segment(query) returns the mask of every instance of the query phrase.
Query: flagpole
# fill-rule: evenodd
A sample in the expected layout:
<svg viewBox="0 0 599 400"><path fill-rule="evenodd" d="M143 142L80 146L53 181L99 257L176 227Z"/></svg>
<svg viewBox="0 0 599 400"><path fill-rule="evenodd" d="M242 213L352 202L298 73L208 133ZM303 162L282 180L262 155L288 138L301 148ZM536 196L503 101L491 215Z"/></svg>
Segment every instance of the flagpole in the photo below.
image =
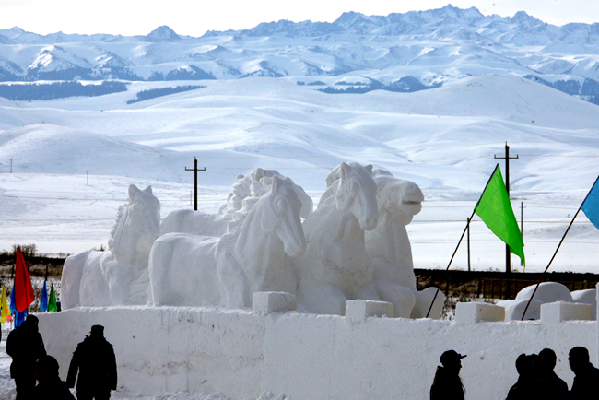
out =
<svg viewBox="0 0 599 400"><path fill-rule="evenodd" d="M460 239L452 255L449 263L445 271L448 271L452 264L454 257L457 252L460 245L470 224L470 223L476 212L476 209L482 197L485 192L490 181L495 173L499 167L498 163L493 172L490 176L485 186L485 188L482 192L470 217L467 221L466 226L463 231ZM435 301L439 293L440 289L441 288L437 288L435 295L429 307L426 317L427 319L429 316Z"/></svg>
<svg viewBox="0 0 599 400"><path fill-rule="evenodd" d="M535 288L531 297L528 302L521 319L523 321L530 304L533 299L536 292L538 288L542 282L545 275L557 254L561 245L565 238L571 228L574 221L580 212L585 202L595 186L599 180L599 175L582 202L579 208L574 216L571 220L568 227L560 241L553 255L541 276Z"/></svg>
<svg viewBox="0 0 599 400"><path fill-rule="evenodd" d="M545 275L548 269L552 263L558 252L561 245L569 231L575 219L578 215L581 210L582 204L576 213L573 218L572 218L568 227L561 239L552 257L547 265L538 282L533 292L533 293L526 306L521 320L524 321L524 317L536 292L538 288L542 282Z"/></svg>

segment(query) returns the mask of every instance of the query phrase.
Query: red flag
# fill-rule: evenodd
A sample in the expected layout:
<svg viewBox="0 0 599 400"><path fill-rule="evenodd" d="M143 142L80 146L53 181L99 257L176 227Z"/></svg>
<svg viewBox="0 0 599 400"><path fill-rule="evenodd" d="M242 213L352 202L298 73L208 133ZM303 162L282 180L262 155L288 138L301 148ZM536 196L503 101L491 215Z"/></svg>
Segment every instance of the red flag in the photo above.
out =
<svg viewBox="0 0 599 400"><path fill-rule="evenodd" d="M14 280L14 284L16 308L20 312L26 311L28 307L34 300L34 294L29 275L28 268L19 247L17 247L16 262L16 268Z"/></svg>

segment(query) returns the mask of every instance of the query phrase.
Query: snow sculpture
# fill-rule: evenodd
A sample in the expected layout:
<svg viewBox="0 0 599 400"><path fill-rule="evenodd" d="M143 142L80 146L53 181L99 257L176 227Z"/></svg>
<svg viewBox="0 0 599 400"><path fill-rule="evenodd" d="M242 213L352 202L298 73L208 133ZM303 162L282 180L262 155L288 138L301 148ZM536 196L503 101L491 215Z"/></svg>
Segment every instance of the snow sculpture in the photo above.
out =
<svg viewBox="0 0 599 400"><path fill-rule="evenodd" d="M220 237L226 233L229 221L221 216L208 214L200 211L196 211L189 209L180 209L171 212L160 224L160 236L164 235L171 232L178 232L199 235Z"/></svg>
<svg viewBox="0 0 599 400"><path fill-rule="evenodd" d="M128 202L120 207L112 232L108 250L104 252L90 251L70 256L66 259L61 284L61 291L62 308L68 309L80 306L101 306L131 304L145 304L148 284L149 280L147 270L148 256L153 243L158 236L160 219L159 214L160 205L157 197L152 194L151 185L142 191L132 184L128 190Z"/></svg>
<svg viewBox="0 0 599 400"><path fill-rule="evenodd" d="M378 221L378 209L376 199L376 186L371 176L372 166L364 167L356 163L347 163L343 162L326 178L327 188L320 201L318 207L303 223L303 227L308 245L304 257L293 257L292 260L299 277L298 307L307 311L343 315L345 311L345 304L347 299L379 300L372 278L373 266L370 257L366 252L364 238L364 230L374 229Z"/></svg>
<svg viewBox="0 0 599 400"><path fill-rule="evenodd" d="M287 260L286 254L297 256L304 252L306 245L299 215L301 203L296 191L296 185L289 178L281 179L280 175L273 175L271 189L260 197L246 196L241 201L241 209L230 214L229 232L220 238L204 237L181 233L168 233L157 240L151 250L149 263L150 285L148 292L148 305L184 305L188 306L223 305L230 307L251 307L253 293L257 291L282 291L295 294L297 285L295 277Z"/></svg>
<svg viewBox="0 0 599 400"><path fill-rule="evenodd" d="M379 209L379 221L376 228L366 232L366 247L368 254L374 259L374 273L373 277L378 293L382 300L394 303L394 310L404 310L403 315L396 311L395 316L402 316L416 318L426 317L434 296L430 296L431 291L417 291L416 278L414 271L411 247L407 232L406 227L421 210L424 196L416 183L396 178L389 171L375 170L372 175L377 187L377 201ZM441 292L437 297L429 316L439 319L445 297ZM410 308L410 303L414 309L412 314L405 311ZM412 293L405 290L410 289Z"/></svg>
<svg viewBox="0 0 599 400"><path fill-rule="evenodd" d="M239 174L236 181L232 186L233 192L229 194L228 203L219 209L219 214L225 218L231 220L236 218L234 214L241 210L242 206L243 200L249 196L258 198L269 192L272 187L274 177L276 176L282 180L287 179L277 171L258 168L245 176ZM305 193L301 187L289 180L288 184L296 193L301 203L300 218L306 218L311 214L313 206L311 197Z"/></svg>

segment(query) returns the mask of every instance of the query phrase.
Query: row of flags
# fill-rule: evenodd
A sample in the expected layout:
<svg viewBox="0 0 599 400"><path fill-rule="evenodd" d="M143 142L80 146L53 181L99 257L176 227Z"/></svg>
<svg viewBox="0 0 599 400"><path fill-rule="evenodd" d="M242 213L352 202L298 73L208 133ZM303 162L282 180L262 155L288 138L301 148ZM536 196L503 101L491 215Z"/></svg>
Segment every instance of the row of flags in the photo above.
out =
<svg viewBox="0 0 599 400"><path fill-rule="evenodd" d="M522 261L522 265L525 265L524 247L522 234L512 209L510 199L499 168L499 163L490 178L475 208L475 213L484 221L487 226L496 236L509 245L511 253L518 255ZM599 185L597 185L599 178L597 178L588 194L583 201L578 211L572 219L570 226L581 210L582 210L595 227L599 229ZM569 228L564 235L563 239L569 230Z"/></svg>
<svg viewBox="0 0 599 400"><path fill-rule="evenodd" d="M10 293L10 307L7 303L7 299L6 286L3 286L0 295L0 323L4 324L8 320L11 315L14 319L15 327L17 327L24 321L27 314L29 305L35 300L34 293L30 278L28 269L21 251L17 246L16 258L16 262L13 288ZM47 284L47 278L44 282L40 300L40 312L57 312L57 303L53 286L52 284L50 294L48 297Z"/></svg>
<svg viewBox="0 0 599 400"><path fill-rule="evenodd" d="M495 235L509 246L510 252L519 256L524 267L525 261L523 237L512 208L508 192L502 177L498 163L491 175L479 200L476 205L471 217L468 222L446 269L447 271L451 267L454 257L462 241L474 214L478 215L485 224ZM559 243L553 256L547 265L529 301L523 314L523 318L545 274L549 268L569 230L578 214L582 210L595 227L599 229L599 192L598 177L573 218ZM432 300L426 317L428 317L440 291L439 287Z"/></svg>

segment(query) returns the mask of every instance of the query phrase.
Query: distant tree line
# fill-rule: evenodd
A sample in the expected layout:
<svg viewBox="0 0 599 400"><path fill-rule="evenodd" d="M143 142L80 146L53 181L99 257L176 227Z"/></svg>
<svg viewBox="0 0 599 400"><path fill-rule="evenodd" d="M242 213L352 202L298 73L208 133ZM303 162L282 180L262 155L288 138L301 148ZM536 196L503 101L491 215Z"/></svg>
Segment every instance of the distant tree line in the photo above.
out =
<svg viewBox="0 0 599 400"><path fill-rule="evenodd" d="M75 81L60 82L37 84L22 84L0 85L0 97L12 100L49 100L79 96L92 97L125 91L127 90L127 84L122 82L110 81L105 81L98 85L93 84L85 85Z"/></svg>
<svg viewBox="0 0 599 400"><path fill-rule="evenodd" d="M205 86L191 86L182 86L162 88L156 88L143 90L137 93L135 99L129 100L128 99L127 104L131 104L137 102L156 98L172 94L200 88L205 88Z"/></svg>

